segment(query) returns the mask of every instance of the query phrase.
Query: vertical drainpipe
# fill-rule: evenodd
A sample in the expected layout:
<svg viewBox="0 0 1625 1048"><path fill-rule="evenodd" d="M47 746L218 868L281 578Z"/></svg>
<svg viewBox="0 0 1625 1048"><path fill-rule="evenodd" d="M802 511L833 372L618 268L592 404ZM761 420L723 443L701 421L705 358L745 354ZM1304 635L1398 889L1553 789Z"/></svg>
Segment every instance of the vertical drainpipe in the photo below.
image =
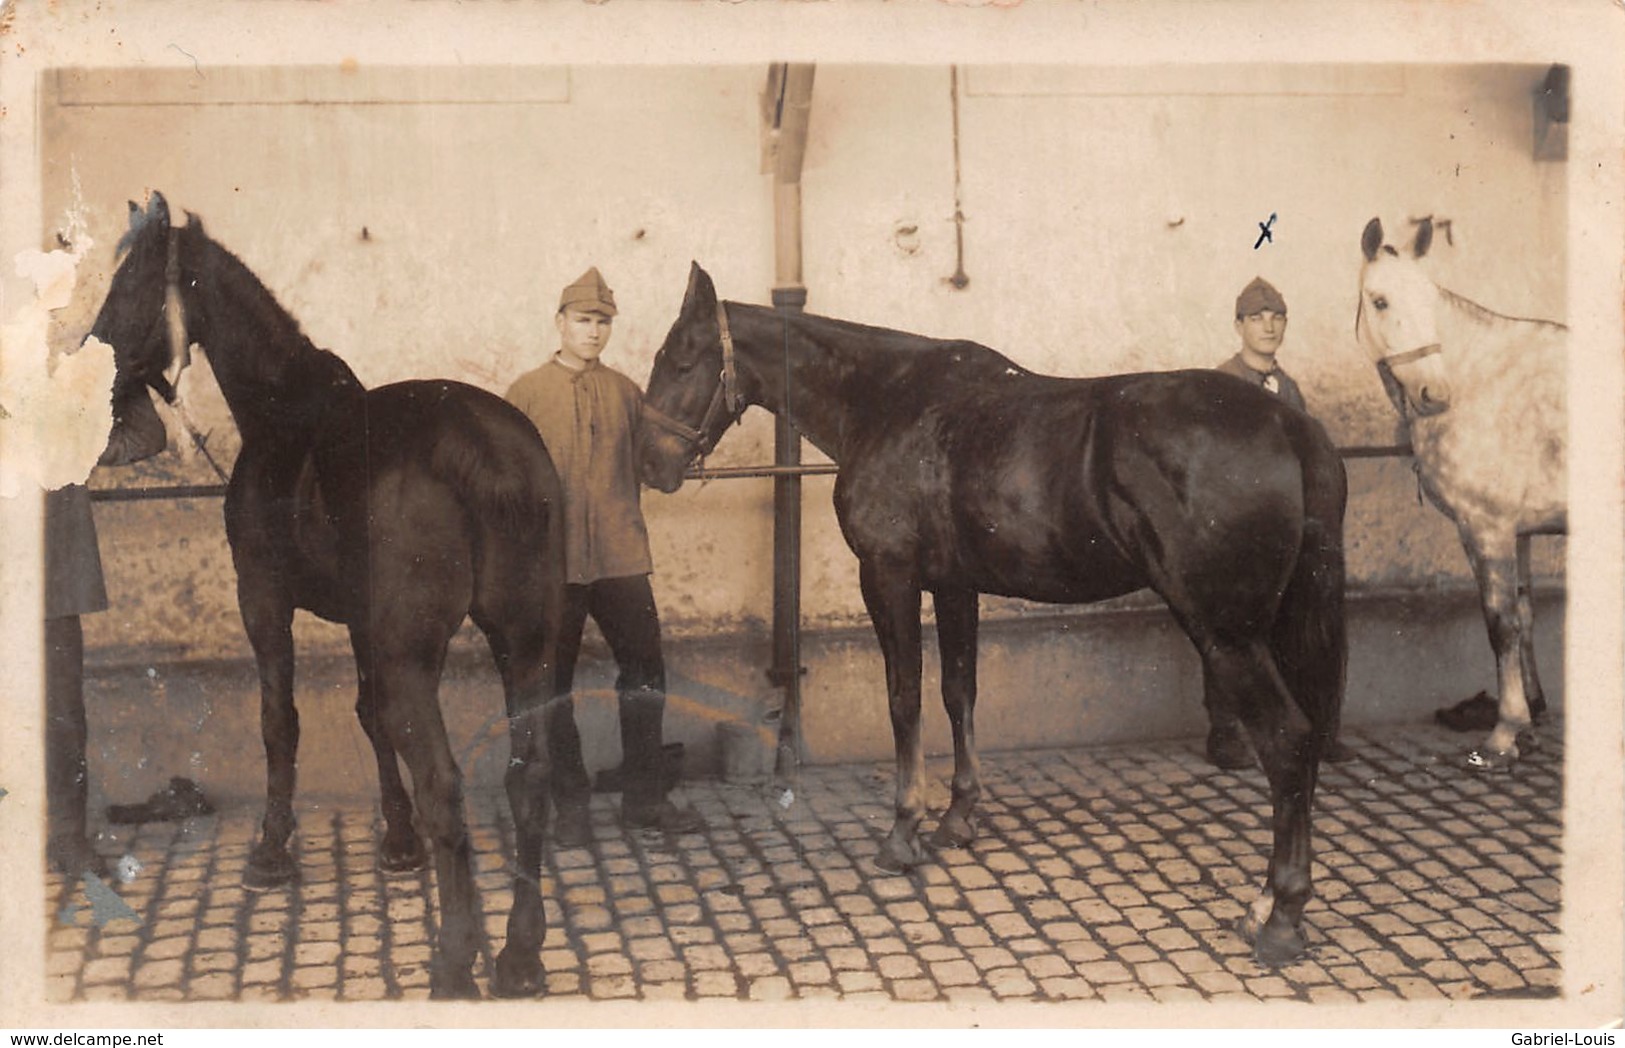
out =
<svg viewBox="0 0 1625 1048"><path fill-rule="evenodd" d="M777 65L769 75L769 90L777 89L772 115L776 138L773 169L774 187L775 285L771 294L774 306L788 316L802 312L807 296L802 271L801 174L806 145L815 65L790 63ZM774 775L782 784L795 781L802 753L800 637L801 477L781 474L774 479L774 551L773 660L767 676L784 691ZM794 395L789 386L787 363L785 390L787 408L776 416L775 465L796 467L801 463L800 437L788 409Z"/></svg>

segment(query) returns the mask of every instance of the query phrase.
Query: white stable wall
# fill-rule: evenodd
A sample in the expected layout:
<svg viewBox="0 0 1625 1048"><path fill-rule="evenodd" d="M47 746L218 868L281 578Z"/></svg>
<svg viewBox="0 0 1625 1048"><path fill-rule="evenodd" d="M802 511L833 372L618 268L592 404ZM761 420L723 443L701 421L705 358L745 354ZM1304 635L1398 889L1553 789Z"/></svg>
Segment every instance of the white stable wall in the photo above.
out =
<svg viewBox="0 0 1625 1048"><path fill-rule="evenodd" d="M1396 419L1352 337L1360 232L1374 214L1400 237L1414 215L1451 221L1429 264L1441 282L1501 312L1563 319L1567 164L1533 159L1531 98L1544 66L963 67L923 66L825 66L817 69L804 177L805 269L809 311L992 345L1030 368L1070 375L1214 365L1234 350L1233 297L1257 273L1281 287L1293 317L1282 357L1340 444L1390 444ZM45 243L79 203L96 244L66 336L89 325L130 200L161 188L177 213L191 209L266 282L317 343L338 352L369 384L431 374L499 390L551 352L557 290L591 264L602 269L622 305L608 359L641 383L680 301L690 259L702 262L725 298L768 303L773 280L771 180L761 169L760 102L765 66L710 67L233 68L54 71L40 87ZM246 657L217 499L97 506L114 610L86 620L93 662ZM758 644L771 617L771 481L722 481L646 497L664 622L673 638L740 632ZM1467 585L1466 564L1449 523L1417 500L1404 460L1351 461L1350 568L1356 586L1423 590ZM828 477L806 481L804 610L809 629L863 624L854 563L832 521ZM711 459L714 466L770 461L771 421L754 411ZM140 471L98 474L96 484L214 481L206 467L170 453ZM202 382L193 394L218 455L235 453L229 420ZM302 618L300 637L319 650L342 648L343 632ZM955 101L965 286L956 290ZM1562 541L1541 540L1542 574L1561 571ZM987 602L995 619L1032 615L1020 602ZM1274 212L1273 241L1255 250L1258 223Z"/></svg>

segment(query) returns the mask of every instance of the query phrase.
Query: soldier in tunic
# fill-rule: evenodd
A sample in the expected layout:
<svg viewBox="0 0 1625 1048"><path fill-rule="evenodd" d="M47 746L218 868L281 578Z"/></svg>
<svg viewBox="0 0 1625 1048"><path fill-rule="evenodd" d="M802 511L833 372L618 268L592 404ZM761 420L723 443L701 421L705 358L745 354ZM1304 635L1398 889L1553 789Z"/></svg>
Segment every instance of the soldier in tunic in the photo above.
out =
<svg viewBox="0 0 1625 1048"><path fill-rule="evenodd" d="M631 379L600 362L617 314L614 294L594 267L563 290L555 320L561 347L545 364L519 377L505 395L535 423L562 478L564 495L567 586L554 696L548 719L556 811L555 838L567 847L591 841L588 807L591 788L584 764L571 694L586 616L596 621L617 664L618 707L623 756L621 817L624 826L688 833L704 826L694 809L671 802L662 744L666 684L658 615L650 581L652 563L636 465L643 393Z"/></svg>

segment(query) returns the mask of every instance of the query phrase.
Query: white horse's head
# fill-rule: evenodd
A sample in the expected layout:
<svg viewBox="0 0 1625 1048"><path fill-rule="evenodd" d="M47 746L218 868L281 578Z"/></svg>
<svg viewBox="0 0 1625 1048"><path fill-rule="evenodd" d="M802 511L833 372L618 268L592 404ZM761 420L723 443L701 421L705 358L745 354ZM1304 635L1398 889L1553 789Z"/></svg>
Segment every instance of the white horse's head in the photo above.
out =
<svg viewBox="0 0 1625 1048"><path fill-rule="evenodd" d="M1363 232L1362 248L1366 261L1361 270L1360 299L1356 327L1357 339L1380 369L1385 369L1403 389L1405 397L1416 412L1424 416L1440 414L1450 406L1451 392L1442 355L1436 315L1440 292L1417 263L1431 245L1432 221L1423 220L1410 256L1384 244L1381 221L1374 217Z"/></svg>

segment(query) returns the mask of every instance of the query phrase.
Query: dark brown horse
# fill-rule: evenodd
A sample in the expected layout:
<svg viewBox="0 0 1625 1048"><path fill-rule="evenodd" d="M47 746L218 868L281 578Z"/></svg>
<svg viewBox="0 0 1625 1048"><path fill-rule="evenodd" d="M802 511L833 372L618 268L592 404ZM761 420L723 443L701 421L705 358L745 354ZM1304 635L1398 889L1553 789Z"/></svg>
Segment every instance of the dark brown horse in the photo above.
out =
<svg viewBox="0 0 1625 1048"><path fill-rule="evenodd" d="M942 662L942 692L954 735L953 799L934 836L937 845L962 845L974 838L974 808L981 790L973 729L980 592L1058 603L1094 602L1149 586L1164 597L1218 685L1232 694L1268 776L1274 809L1274 845L1266 890L1245 926L1261 959L1276 964L1302 953L1301 914L1310 894L1310 815L1322 748L1336 735L1346 661L1342 528L1347 485L1338 453L1316 422L1244 383L1211 371L1070 380L1036 375L982 346L718 301L709 275L695 265L682 308L654 362L646 405L662 431L647 442L641 462L645 481L665 491L680 486L687 463L714 444L747 404L790 413L801 432L839 464L834 506L845 538L859 559L862 592L884 656L897 763L896 821L877 860L893 870L925 861L916 837L925 813L921 733L921 594L932 593Z"/></svg>
<svg viewBox="0 0 1625 1048"><path fill-rule="evenodd" d="M147 212L131 203L131 228L119 245L122 258L92 333L115 348L121 382L140 381L173 400L173 380L191 344L202 345L243 439L225 500L225 524L238 579L239 608L258 664L269 788L263 831L244 876L252 888L286 884L297 872L289 851L299 723L294 701L292 620L297 607L348 626L358 670L358 715L376 753L387 829L379 860L386 869L411 869L424 861L396 754L411 771L419 820L434 849L441 920L432 991L438 996L478 996L471 970L481 935L461 781L437 701L448 641L470 615L489 639L505 690L512 754L506 784L516 828L516 867L507 942L496 961L491 990L502 995L531 995L541 988L540 946L546 929L539 882L548 794L549 761L544 723L564 581L559 479L539 435L524 415L494 395L453 381L412 381L366 390L343 360L314 346L243 262L208 237L196 216L174 229L163 197L155 193Z"/></svg>

